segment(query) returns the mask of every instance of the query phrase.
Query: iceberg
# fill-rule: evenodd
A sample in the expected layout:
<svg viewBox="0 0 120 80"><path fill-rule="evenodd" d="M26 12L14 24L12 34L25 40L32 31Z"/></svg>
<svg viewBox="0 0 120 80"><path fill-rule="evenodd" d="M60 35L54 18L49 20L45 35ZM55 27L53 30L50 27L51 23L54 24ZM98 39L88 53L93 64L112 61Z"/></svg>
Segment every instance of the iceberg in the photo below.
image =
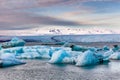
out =
<svg viewBox="0 0 120 80"><path fill-rule="evenodd" d="M15 55L14 55L10 53L2 53L0 56L1 62L0 66L3 67L7 67L17 65L24 64L26 63L16 58Z"/></svg>
<svg viewBox="0 0 120 80"><path fill-rule="evenodd" d="M14 38L12 38L11 41L2 43L1 46L3 48L7 48L19 46L24 46L25 45L25 41L16 37Z"/></svg>
<svg viewBox="0 0 120 80"><path fill-rule="evenodd" d="M66 57L68 57L67 60L69 58L70 54L69 56L69 52L68 54L67 51L63 50L57 50L59 51L55 51L52 56L50 60L48 61L51 63L67 63L63 61L67 61L66 60L62 60Z"/></svg>
<svg viewBox="0 0 120 80"><path fill-rule="evenodd" d="M86 51L78 56L76 64L76 66L82 66L93 65L99 63L99 59L95 56L94 52L93 52L89 50L87 51Z"/></svg>

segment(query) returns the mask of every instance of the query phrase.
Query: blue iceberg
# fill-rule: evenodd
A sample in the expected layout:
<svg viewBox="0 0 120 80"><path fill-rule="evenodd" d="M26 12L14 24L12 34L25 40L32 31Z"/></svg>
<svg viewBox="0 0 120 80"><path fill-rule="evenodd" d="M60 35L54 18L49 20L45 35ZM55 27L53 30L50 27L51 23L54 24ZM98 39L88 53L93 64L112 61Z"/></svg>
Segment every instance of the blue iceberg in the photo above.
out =
<svg viewBox="0 0 120 80"><path fill-rule="evenodd" d="M15 55L14 55L10 53L2 53L0 56L1 61L1 65L0 66L5 67L6 67L17 65L24 64L26 63L16 58Z"/></svg>
<svg viewBox="0 0 120 80"><path fill-rule="evenodd" d="M7 42L1 43L1 47L3 48L7 48L19 46L24 46L25 45L25 41L16 37L14 38L12 38L11 41Z"/></svg>
<svg viewBox="0 0 120 80"><path fill-rule="evenodd" d="M87 51L86 51L78 56L76 64L76 66L82 66L93 65L99 63L99 59L95 56L94 52L93 52L89 50Z"/></svg>
<svg viewBox="0 0 120 80"><path fill-rule="evenodd" d="M59 51L55 51L52 56L50 60L48 61L51 63L64 63L63 60L65 57L69 57L70 56L69 53L68 53L64 50L57 50ZM64 59L64 61L65 61L65 60Z"/></svg>

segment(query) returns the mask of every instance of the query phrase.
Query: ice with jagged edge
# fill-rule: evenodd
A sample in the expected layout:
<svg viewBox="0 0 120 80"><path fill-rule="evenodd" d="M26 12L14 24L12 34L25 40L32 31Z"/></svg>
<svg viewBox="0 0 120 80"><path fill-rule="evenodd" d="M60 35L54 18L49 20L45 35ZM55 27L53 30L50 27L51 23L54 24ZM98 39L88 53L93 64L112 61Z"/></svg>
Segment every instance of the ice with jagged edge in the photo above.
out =
<svg viewBox="0 0 120 80"><path fill-rule="evenodd" d="M0 59L4 62L10 65L11 64L12 66L12 64L16 65L17 64L21 64L22 62L18 60L21 59L30 59L43 58L47 58L50 60L47 62L52 63L74 63L78 66L83 66L92 65L100 63L100 61L107 61L111 59L119 59L120 53L114 52L113 49L109 49L108 47L104 47L100 49L95 47L92 47L85 49L85 47L81 47L80 45L80 48L83 48L81 52L81 50L73 51L72 50L70 47L55 47L45 46L41 46L35 45L37 46L31 46L15 47L11 48L3 49L0 50ZM75 47L78 48L79 48L79 46Z"/></svg>

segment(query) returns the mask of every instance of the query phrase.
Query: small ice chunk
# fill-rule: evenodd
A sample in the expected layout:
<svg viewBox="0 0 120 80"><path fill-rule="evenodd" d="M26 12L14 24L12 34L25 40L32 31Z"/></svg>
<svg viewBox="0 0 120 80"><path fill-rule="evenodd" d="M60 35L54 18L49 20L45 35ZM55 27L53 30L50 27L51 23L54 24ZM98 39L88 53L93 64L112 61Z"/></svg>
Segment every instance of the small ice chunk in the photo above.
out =
<svg viewBox="0 0 120 80"><path fill-rule="evenodd" d="M77 45L72 45L70 46L72 49L72 51L80 51L84 52L85 51L89 49L86 47L81 46Z"/></svg>
<svg viewBox="0 0 120 80"><path fill-rule="evenodd" d="M104 46L103 49L103 51L109 51L111 49L107 46Z"/></svg>

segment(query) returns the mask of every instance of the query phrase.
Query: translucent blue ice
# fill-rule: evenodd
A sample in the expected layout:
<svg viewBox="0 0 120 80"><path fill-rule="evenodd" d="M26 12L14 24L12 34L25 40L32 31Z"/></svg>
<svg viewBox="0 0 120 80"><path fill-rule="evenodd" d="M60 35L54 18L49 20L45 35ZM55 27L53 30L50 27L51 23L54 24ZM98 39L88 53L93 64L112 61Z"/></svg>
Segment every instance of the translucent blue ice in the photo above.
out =
<svg viewBox="0 0 120 80"><path fill-rule="evenodd" d="M57 50L59 51L55 51L52 56L49 62L52 63L64 63L63 60L65 57L69 57L71 55L64 50Z"/></svg>
<svg viewBox="0 0 120 80"><path fill-rule="evenodd" d="M21 39L14 37L16 38L12 38L12 40L8 42L1 43L0 46L2 48L6 48L19 46L24 46L25 45L25 41Z"/></svg>
<svg viewBox="0 0 120 80"><path fill-rule="evenodd" d="M93 52L89 50L79 55L77 59L76 65L79 66L84 66L91 65L99 63L99 59L95 56L94 52Z"/></svg>
<svg viewBox="0 0 120 80"><path fill-rule="evenodd" d="M76 45L74 47L75 51L69 47L63 47L65 46L59 47L42 46L37 45L35 46L30 46L14 47L5 49L1 49L0 52L1 56L0 54L0 59L3 60L4 64L4 66L10 65L14 65L21 64L23 63L18 59L28 59L45 58L50 59L49 62L52 63L76 63L77 66L84 66L96 64L101 63L99 62L109 61L109 59L120 59L120 53L115 51L112 51L114 50L107 47L102 48L90 47L84 47ZM14 39L10 41L16 42L17 40L18 39Z"/></svg>
<svg viewBox="0 0 120 80"><path fill-rule="evenodd" d="M13 38L12 38L10 42L14 45L12 46L24 46L25 45L25 41L16 37L15 37Z"/></svg>
<svg viewBox="0 0 120 80"><path fill-rule="evenodd" d="M21 61L15 57L16 56L10 53L3 53L0 55L0 60L1 58L2 62L1 66L3 67L7 67L17 65L24 64L26 62Z"/></svg>

